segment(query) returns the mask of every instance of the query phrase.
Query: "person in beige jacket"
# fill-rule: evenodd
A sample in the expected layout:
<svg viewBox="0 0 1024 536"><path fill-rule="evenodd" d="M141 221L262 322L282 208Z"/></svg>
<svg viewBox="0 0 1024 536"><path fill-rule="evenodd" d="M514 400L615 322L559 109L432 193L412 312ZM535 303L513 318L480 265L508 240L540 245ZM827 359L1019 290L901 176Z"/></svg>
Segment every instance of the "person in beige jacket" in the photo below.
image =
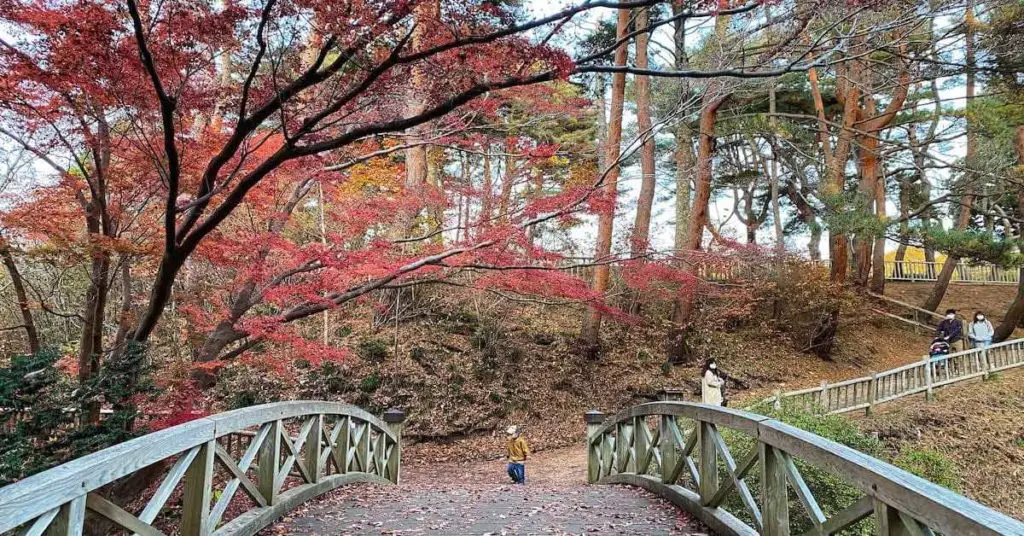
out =
<svg viewBox="0 0 1024 536"><path fill-rule="evenodd" d="M726 382L720 374L716 362L712 359L710 359L704 364L701 385L702 402L706 404L717 405L723 405L724 400L722 388Z"/></svg>

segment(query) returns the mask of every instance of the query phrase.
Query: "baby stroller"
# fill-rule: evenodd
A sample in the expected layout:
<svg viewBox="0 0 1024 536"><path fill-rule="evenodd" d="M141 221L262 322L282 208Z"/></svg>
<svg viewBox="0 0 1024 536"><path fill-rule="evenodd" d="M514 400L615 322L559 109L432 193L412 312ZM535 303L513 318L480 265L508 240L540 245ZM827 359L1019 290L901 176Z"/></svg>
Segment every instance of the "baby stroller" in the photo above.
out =
<svg viewBox="0 0 1024 536"><path fill-rule="evenodd" d="M929 356L930 360L933 364L933 372L936 373L946 370L947 362L943 357L951 353L951 346L948 341L941 337L937 337L931 344L929 351Z"/></svg>

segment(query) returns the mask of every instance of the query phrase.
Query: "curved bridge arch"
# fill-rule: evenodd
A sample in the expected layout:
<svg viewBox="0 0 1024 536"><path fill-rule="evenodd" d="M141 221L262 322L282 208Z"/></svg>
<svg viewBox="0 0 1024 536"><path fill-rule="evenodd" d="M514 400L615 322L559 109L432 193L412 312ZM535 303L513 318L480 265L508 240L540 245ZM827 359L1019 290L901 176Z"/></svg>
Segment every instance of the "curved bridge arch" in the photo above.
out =
<svg viewBox="0 0 1024 536"><path fill-rule="evenodd" d="M360 482L398 483L400 469L402 412L392 410L385 414L383 420L355 406L335 402L293 401L255 406L210 416L149 434L72 461L0 489L0 534L22 526L23 534L81 535L87 511L132 533L147 535L164 534L153 524L170 498L180 493L182 505L178 531L187 536L254 534L299 504L345 484ZM97 492L105 485L162 462L170 466L152 496L138 514L129 513ZM226 510L240 489L249 498L252 508L222 524Z"/></svg>
<svg viewBox="0 0 1024 536"><path fill-rule="evenodd" d="M814 526L808 534L830 535L874 515L882 536L927 535L1024 535L1024 524L898 468L850 448L761 415L716 406L682 402L655 402L629 408L606 420L600 412L588 412L588 481L592 483L634 485L656 492L697 517L719 535L790 535L790 495L791 491ZM862 492L863 497L844 510L829 517L824 514L793 461L798 459L839 477ZM754 447L740 458L734 458L718 428L728 429L752 438ZM724 509L724 501L732 494L739 495L751 525ZM756 471L761 481L760 492L756 498L744 480ZM719 479L723 468L726 479Z"/></svg>

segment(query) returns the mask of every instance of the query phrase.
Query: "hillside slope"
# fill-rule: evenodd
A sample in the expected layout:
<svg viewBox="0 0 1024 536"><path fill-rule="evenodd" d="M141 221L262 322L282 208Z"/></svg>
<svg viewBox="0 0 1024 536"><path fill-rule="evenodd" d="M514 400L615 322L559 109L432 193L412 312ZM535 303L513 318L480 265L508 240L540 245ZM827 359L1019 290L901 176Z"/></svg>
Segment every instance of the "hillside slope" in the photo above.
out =
<svg viewBox="0 0 1024 536"><path fill-rule="evenodd" d="M938 390L936 402L927 402L921 397L913 397L882 406L874 415L855 419L862 430L875 434L894 450L908 448L937 450L953 460L962 478L961 493L1019 519L1024 519L1024 395L1024 370L1019 369L998 376L990 381L965 383Z"/></svg>

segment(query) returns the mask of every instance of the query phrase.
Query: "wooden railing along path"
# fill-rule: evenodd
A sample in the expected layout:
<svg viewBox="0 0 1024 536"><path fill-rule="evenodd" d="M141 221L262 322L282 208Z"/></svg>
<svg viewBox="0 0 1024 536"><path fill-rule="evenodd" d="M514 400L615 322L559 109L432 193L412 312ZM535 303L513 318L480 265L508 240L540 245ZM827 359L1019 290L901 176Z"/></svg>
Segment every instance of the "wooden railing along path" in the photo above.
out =
<svg viewBox="0 0 1024 536"><path fill-rule="evenodd" d="M589 483L635 485L658 494L694 515L718 535L788 536L802 519L808 535L834 535L872 516L879 536L935 535L960 536L1024 536L1023 523L898 468L850 448L764 416L723 407L683 402L657 402L631 407L610 418L596 411L586 414ZM800 471L804 464L823 470L860 491L861 496L838 512L824 511Z"/></svg>
<svg viewBox="0 0 1024 536"><path fill-rule="evenodd" d="M402 412L391 410L382 420L354 406L335 402L293 401L250 407L195 420L119 444L0 488L0 535L16 529L25 535L81 535L87 520L119 527L103 531L153 536L169 532L186 536L227 535L252 535L304 501L346 484L360 482L398 483L400 473ZM156 464L167 466L146 504L114 504L104 489L107 485ZM179 515L160 517L172 496L181 501ZM241 509L242 513L226 518Z"/></svg>
<svg viewBox="0 0 1024 536"><path fill-rule="evenodd" d="M959 260L952 274L951 283L970 284L1017 285L1020 279L1020 270L1016 268L1003 268L990 263L982 263ZM925 282L931 282L936 281L944 266L945 261L885 261L884 266L886 279L890 281ZM827 260L818 261L824 266L829 266L831 261Z"/></svg>
<svg viewBox="0 0 1024 536"><path fill-rule="evenodd" d="M989 285L1017 285L1020 279L1020 270L1016 268L1004 268L988 263L972 263L960 260L951 278L951 283ZM935 282L942 269L945 262L908 261L885 261L884 266L886 280L901 282ZM723 263L699 264L695 271L697 277L710 281L726 281L740 277L744 267ZM588 278L593 271L588 258L568 258L563 270L582 278ZM824 259L817 261L808 261L826 268L830 266L830 260ZM610 263L613 270L620 269L619 261Z"/></svg>
<svg viewBox="0 0 1024 536"><path fill-rule="evenodd" d="M763 401L777 406L786 403L812 411L833 414L861 410L869 411L876 405L923 392L930 399L933 395L934 389L951 384L981 377L986 377L994 373L1024 366L1024 339L1014 339L982 348L958 352L935 358L924 356L920 361L878 373L831 384L824 382L818 387L786 392L778 392Z"/></svg>

